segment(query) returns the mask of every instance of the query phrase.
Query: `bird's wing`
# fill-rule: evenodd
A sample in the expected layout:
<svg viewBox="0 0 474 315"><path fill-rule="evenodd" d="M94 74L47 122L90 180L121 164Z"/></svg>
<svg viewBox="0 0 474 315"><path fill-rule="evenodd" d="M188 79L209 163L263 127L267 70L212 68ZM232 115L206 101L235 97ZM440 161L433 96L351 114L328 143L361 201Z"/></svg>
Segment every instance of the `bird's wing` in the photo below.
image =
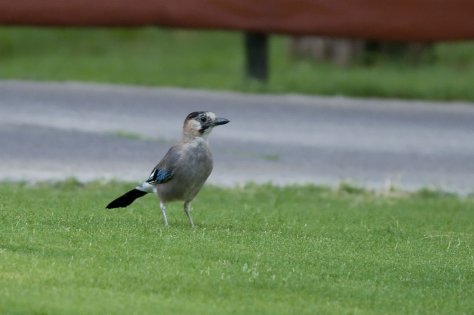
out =
<svg viewBox="0 0 474 315"><path fill-rule="evenodd" d="M151 173L149 177L146 182L150 184L160 184L164 183L168 181L173 177L173 173L171 170L167 169L161 169L157 167L155 167Z"/></svg>
<svg viewBox="0 0 474 315"><path fill-rule="evenodd" d="M154 169L152 171L147 181L146 182L150 184L155 184L153 185L165 183L172 179L178 162L182 155L181 145L177 145L172 147L171 147L167 153Z"/></svg>

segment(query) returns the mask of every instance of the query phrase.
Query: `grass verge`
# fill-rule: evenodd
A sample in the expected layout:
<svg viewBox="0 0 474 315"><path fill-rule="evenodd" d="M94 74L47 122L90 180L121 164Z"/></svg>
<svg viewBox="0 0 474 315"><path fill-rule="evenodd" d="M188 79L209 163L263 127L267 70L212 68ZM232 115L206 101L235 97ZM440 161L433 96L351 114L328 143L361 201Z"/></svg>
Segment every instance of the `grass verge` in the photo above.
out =
<svg viewBox="0 0 474 315"><path fill-rule="evenodd" d="M242 36L239 32L193 31L167 30L155 28L129 29L47 29L2 27L0 31L0 78L7 79L45 80L61 81L68 80L163 86L172 86L253 92L296 93L374 97L385 97L448 100L460 99L474 101L474 43L436 44L430 58L416 65L402 60L375 59L371 66L362 66L357 63L353 67L343 68L307 60L294 60L288 56L287 38L280 36L272 36L270 44L271 77L267 86L244 80Z"/></svg>
<svg viewBox="0 0 474 315"><path fill-rule="evenodd" d="M106 203L131 186L123 183L81 185L73 181L59 184L43 184L32 187L20 184L0 183L0 314L327 314L470 314L474 308L474 255L474 200L429 192L395 197L383 197L362 191L344 189L336 192L313 186L278 187L249 185L243 188L227 189L207 186L194 202L194 218L198 228L191 229L179 204L171 204L168 214L171 226L164 228L156 199L151 196L144 197L126 209L108 211L103 208Z"/></svg>

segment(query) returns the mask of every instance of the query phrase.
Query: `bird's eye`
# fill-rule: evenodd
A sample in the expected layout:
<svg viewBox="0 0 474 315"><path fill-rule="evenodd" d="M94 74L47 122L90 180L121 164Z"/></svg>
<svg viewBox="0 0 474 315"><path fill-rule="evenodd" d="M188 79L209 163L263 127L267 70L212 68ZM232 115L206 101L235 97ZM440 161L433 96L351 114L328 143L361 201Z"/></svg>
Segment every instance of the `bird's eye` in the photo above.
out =
<svg viewBox="0 0 474 315"><path fill-rule="evenodd" d="M203 116L200 118L201 123L202 121L204 124L207 120L207 117Z"/></svg>

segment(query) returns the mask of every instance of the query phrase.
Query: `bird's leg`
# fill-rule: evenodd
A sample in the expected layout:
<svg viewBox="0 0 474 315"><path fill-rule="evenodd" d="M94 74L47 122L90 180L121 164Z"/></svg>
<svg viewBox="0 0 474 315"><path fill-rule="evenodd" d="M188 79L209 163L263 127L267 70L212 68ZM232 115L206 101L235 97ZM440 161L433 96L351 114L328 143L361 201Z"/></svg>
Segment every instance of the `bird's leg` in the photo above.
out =
<svg viewBox="0 0 474 315"><path fill-rule="evenodd" d="M191 203L188 201L187 200L184 204L184 210L187 216L192 227L194 228L195 226L192 219L191 214L191 206L190 208Z"/></svg>
<svg viewBox="0 0 474 315"><path fill-rule="evenodd" d="M168 221L166 213L166 207L164 203L160 201L160 206L162 213L165 225L166 226L168 226Z"/></svg>

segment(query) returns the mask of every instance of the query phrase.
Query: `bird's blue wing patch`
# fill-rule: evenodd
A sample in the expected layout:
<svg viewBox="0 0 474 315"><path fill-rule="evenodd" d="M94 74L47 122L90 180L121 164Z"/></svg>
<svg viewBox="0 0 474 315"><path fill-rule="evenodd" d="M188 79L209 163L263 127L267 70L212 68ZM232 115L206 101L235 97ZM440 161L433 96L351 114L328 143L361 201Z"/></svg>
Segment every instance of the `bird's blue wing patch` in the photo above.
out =
<svg viewBox="0 0 474 315"><path fill-rule="evenodd" d="M168 181L172 178L173 175L171 170L155 168L151 173L147 181L148 183L153 184L159 184L164 183Z"/></svg>

